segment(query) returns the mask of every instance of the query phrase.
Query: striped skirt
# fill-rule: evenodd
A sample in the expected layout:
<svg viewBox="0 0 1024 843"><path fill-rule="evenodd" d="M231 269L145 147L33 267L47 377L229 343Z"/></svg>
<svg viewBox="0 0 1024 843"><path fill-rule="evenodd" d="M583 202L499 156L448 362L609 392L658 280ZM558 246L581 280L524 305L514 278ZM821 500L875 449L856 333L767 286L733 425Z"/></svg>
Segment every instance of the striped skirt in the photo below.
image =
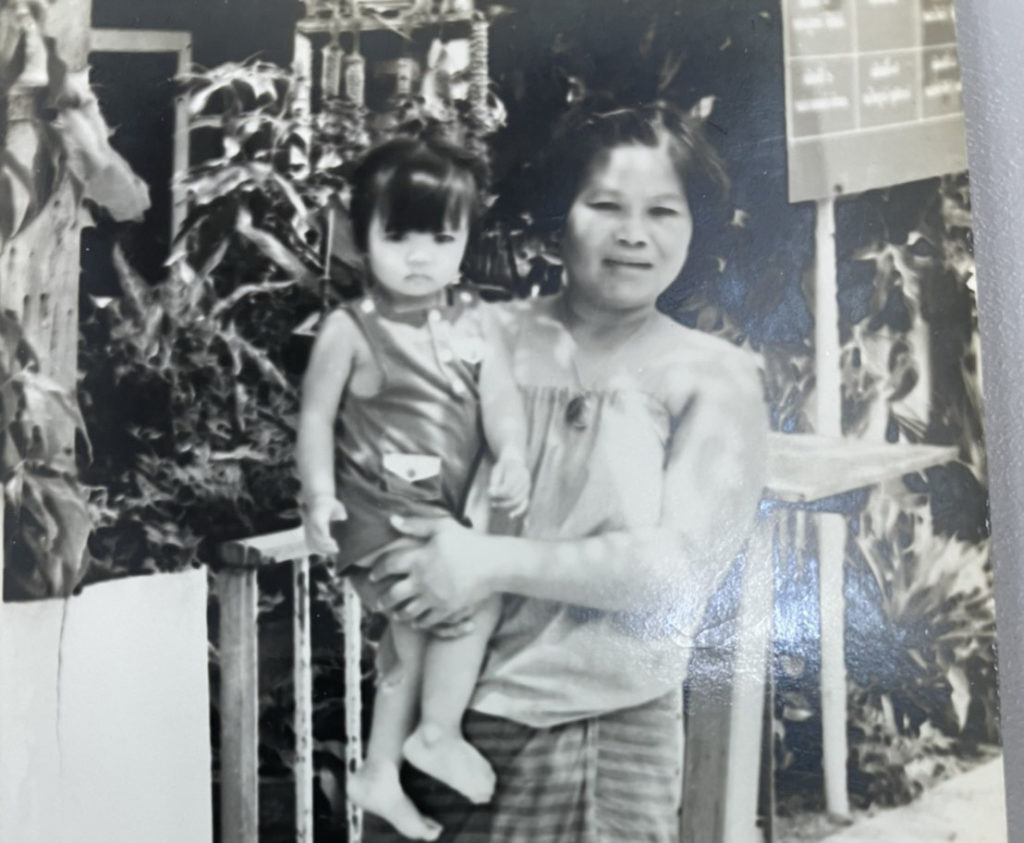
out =
<svg viewBox="0 0 1024 843"><path fill-rule="evenodd" d="M474 806L452 791L406 764L402 773L403 786L422 812L443 824L442 843L674 843L678 840L682 753L681 695L674 693L639 707L547 729L535 729L518 723L470 711L463 726L467 739L491 762L498 779L492 803ZM367 816L363 843L395 843L404 839L379 819Z"/></svg>

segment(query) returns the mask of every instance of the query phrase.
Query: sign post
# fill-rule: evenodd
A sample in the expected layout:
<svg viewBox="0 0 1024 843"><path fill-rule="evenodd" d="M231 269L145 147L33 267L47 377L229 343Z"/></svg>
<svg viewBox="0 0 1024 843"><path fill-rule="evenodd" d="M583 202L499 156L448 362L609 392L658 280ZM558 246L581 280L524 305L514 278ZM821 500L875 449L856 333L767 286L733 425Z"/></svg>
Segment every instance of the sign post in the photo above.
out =
<svg viewBox="0 0 1024 843"><path fill-rule="evenodd" d="M835 232L835 202L838 197L966 169L967 163L953 0L783 0L789 200L816 202L815 317L815 354L817 433L829 436L842 436L839 324ZM846 524L842 515L818 515L823 759L827 810L837 817L848 817L847 771L844 571Z"/></svg>

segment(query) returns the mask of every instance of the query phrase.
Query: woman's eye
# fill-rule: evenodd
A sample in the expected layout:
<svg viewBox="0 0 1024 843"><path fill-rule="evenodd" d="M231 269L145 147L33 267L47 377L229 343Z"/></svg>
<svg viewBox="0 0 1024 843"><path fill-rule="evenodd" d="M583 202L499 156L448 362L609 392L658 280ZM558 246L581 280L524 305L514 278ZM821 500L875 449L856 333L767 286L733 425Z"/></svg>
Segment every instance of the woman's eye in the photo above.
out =
<svg viewBox="0 0 1024 843"><path fill-rule="evenodd" d="M655 217L660 217L664 218L680 216L680 212L675 208L663 206L656 206L658 207L651 208L649 213Z"/></svg>
<svg viewBox="0 0 1024 843"><path fill-rule="evenodd" d="M619 210L620 206L618 203L606 200L596 201L590 203L590 207L595 210L602 211L615 211Z"/></svg>

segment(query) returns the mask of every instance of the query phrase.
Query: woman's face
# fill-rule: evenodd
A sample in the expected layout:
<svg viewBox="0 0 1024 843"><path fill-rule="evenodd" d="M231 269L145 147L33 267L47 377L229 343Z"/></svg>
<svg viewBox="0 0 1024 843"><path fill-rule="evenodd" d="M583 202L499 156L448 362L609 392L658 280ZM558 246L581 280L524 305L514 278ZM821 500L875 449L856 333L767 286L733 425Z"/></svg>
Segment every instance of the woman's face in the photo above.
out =
<svg viewBox="0 0 1024 843"><path fill-rule="evenodd" d="M653 306L658 296L676 279L686 260L694 226L682 184L665 149L632 144L613 148L595 162L568 214L561 252L573 296L590 306L611 312Z"/></svg>

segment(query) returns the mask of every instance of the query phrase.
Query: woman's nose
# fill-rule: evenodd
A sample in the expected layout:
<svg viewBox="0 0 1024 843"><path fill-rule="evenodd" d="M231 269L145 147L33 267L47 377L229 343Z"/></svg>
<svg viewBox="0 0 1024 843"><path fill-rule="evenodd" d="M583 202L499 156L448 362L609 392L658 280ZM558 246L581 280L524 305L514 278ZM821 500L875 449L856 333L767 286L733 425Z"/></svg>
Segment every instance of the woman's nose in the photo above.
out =
<svg viewBox="0 0 1024 843"><path fill-rule="evenodd" d="M616 232L616 239L619 244L627 246L641 246L646 244L647 240L647 234L641 220L637 217L632 215L628 215L623 217Z"/></svg>

